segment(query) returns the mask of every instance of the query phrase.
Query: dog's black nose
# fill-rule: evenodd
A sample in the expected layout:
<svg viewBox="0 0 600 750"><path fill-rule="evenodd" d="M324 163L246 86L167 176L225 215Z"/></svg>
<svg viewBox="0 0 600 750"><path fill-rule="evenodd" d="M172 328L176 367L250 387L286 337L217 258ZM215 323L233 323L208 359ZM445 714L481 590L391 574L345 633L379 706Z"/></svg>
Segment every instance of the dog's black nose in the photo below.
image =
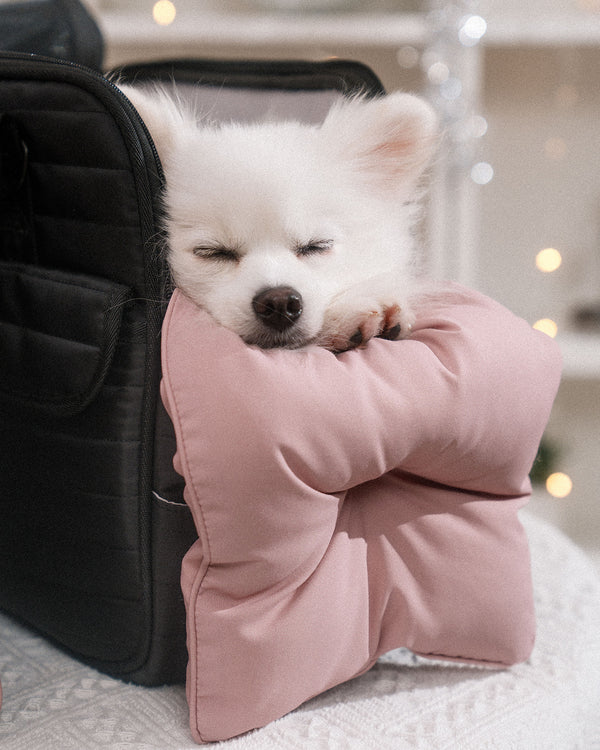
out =
<svg viewBox="0 0 600 750"><path fill-rule="evenodd" d="M301 316L303 309L302 295L291 287L283 286L281 287L269 288L258 293L252 301L253 310L260 321L268 327L278 331L282 331L294 325Z"/></svg>

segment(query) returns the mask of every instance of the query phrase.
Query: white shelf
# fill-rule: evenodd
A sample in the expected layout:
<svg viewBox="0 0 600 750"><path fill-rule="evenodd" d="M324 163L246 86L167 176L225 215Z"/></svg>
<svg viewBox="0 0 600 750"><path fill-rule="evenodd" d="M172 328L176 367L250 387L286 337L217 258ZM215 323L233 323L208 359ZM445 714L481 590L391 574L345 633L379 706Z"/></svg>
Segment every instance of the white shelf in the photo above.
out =
<svg viewBox="0 0 600 750"><path fill-rule="evenodd" d="M171 25L162 27L154 23L149 13L127 9L120 11L99 9L96 13L107 43L111 47L130 46L134 44L162 46L197 44L248 45L265 47L295 45L359 45L386 47L410 44L418 46L424 45L430 36L424 14L393 12L349 12L306 14L221 12L217 10L194 10L184 7ZM600 45L600 14L573 13L565 15L531 17L518 15L487 18L488 28L482 40L486 47L547 46L558 47Z"/></svg>
<svg viewBox="0 0 600 750"><path fill-rule="evenodd" d="M483 39L484 45L490 47L504 47L533 46L551 47L590 46L600 45L600 14L573 13L569 14L548 16L540 13L536 18L518 15L487 18L487 31Z"/></svg>
<svg viewBox="0 0 600 750"><path fill-rule="evenodd" d="M563 377L571 379L600 379L600 335L594 334L569 333L558 337L557 341L560 347L563 357Z"/></svg>
<svg viewBox="0 0 600 750"><path fill-rule="evenodd" d="M122 12L106 11L98 13L98 20L108 47L150 46L154 49L176 45L232 45L266 47L332 45L363 45L383 47L409 44L422 45L429 36L424 18L420 14L366 13L348 13L301 15L238 13L223 14L218 12L188 11L184 9L170 26L156 25L149 15L126 11Z"/></svg>

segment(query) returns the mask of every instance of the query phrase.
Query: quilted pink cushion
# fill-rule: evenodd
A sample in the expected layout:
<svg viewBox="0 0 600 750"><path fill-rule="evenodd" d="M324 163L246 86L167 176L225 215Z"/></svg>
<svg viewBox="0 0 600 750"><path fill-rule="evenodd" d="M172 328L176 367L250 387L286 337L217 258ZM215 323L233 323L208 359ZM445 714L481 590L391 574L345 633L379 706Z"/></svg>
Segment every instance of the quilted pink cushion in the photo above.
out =
<svg viewBox="0 0 600 750"><path fill-rule="evenodd" d="M530 496L528 474L558 386L560 365L556 344L490 299L456 285L444 285L442 294L422 303L411 339L398 342L372 340L365 349L336 356L323 349L265 351L247 346L176 291L171 302L163 329L163 399L175 425L178 444L175 465L186 481L186 494L200 537L183 560L182 583L187 609L189 661L187 687L193 737L198 743L228 738L276 719L316 694L366 671L386 650L405 646L424 656L504 666L526 659L532 649L535 629L528 546L517 512Z"/></svg>

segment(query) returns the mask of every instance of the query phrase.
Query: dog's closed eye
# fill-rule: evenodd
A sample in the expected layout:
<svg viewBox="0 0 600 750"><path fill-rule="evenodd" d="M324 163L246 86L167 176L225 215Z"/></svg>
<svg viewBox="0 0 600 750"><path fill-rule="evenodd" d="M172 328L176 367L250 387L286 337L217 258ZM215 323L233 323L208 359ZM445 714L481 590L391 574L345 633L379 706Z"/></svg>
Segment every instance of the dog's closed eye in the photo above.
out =
<svg viewBox="0 0 600 750"><path fill-rule="evenodd" d="M229 262L233 261L236 262L239 260L239 254L235 249L217 245L200 245L193 248L193 255L202 259Z"/></svg>
<svg viewBox="0 0 600 750"><path fill-rule="evenodd" d="M306 243L298 243L296 247L296 256L307 256L324 253L330 250L333 245L333 240L311 240Z"/></svg>

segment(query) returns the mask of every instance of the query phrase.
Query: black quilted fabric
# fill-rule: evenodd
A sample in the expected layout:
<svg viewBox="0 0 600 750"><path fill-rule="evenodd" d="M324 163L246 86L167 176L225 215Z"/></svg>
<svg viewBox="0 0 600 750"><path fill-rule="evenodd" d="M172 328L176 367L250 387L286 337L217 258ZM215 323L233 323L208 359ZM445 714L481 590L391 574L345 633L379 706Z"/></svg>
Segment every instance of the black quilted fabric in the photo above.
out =
<svg viewBox="0 0 600 750"><path fill-rule="evenodd" d="M158 392L163 270L157 240L157 196L160 186L160 167L138 118L110 83L72 65L8 57L0 60L0 114L9 125L2 154L5 170L18 171L19 181L6 174L0 194L0 450L0 567L0 605L100 668L146 684L183 679L186 658L183 605L178 583L180 558L195 536L187 507L162 503L151 493L160 483L160 468L154 464ZM25 147L11 161L16 131ZM25 158L25 180L13 164ZM29 235L22 229L25 222L31 223Z"/></svg>

